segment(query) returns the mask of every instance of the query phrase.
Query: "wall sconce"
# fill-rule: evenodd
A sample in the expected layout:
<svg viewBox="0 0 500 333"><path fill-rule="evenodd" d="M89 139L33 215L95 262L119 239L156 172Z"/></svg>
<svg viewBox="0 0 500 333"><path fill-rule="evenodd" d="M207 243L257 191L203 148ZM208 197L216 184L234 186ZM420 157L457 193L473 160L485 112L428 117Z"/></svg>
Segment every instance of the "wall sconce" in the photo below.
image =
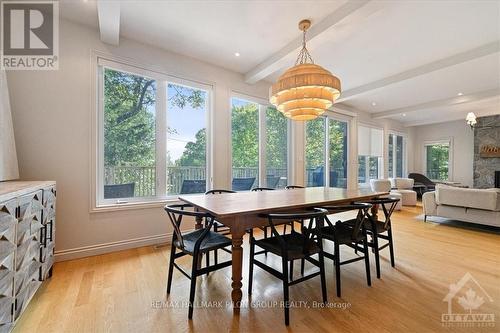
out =
<svg viewBox="0 0 500 333"><path fill-rule="evenodd" d="M466 121L469 126L470 124L471 129L473 129L477 122L476 117L476 116L473 112L469 112L466 117Z"/></svg>

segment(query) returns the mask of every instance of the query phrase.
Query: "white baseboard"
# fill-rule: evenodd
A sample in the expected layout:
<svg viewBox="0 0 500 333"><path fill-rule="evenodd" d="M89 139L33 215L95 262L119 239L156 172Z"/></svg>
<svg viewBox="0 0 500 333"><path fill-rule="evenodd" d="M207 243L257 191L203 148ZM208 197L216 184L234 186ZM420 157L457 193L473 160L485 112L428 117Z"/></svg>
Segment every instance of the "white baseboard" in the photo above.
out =
<svg viewBox="0 0 500 333"><path fill-rule="evenodd" d="M55 251L55 261L58 262L103 254L134 248L170 242L173 233L167 233L158 235L142 237L120 241L100 244L64 250L59 251Z"/></svg>

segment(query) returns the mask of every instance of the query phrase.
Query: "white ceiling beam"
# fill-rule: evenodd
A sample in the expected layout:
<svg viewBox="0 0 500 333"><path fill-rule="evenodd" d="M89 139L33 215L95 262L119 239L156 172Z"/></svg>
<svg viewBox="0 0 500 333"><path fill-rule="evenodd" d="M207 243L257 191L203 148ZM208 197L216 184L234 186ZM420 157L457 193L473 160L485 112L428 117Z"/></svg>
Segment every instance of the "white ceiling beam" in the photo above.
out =
<svg viewBox="0 0 500 333"><path fill-rule="evenodd" d="M288 56L296 52L302 44L302 36L299 36L289 43L284 47L251 70L245 74L245 83L253 84L261 80L284 67ZM310 42L317 37L333 26L337 24L367 4L371 0L360 0L358 1L348 1L318 23L313 22L312 27L307 31L308 42Z"/></svg>
<svg viewBox="0 0 500 333"><path fill-rule="evenodd" d="M120 1L98 0L97 5L98 18L99 24L100 38L102 42L116 46L120 45L119 44L120 18Z"/></svg>
<svg viewBox="0 0 500 333"><path fill-rule="evenodd" d="M446 106L450 106L474 102L500 95L500 89L492 89L467 95L460 96L444 99L431 101L414 105L409 106L385 111L376 113L372 115L372 119L377 119L388 118L397 115L405 114L434 108Z"/></svg>
<svg viewBox="0 0 500 333"><path fill-rule="evenodd" d="M442 69L448 67L476 59L481 57L500 52L500 41L495 41L464 52L460 53L429 63L411 69L382 79L372 82L344 91L337 101L342 102L349 100L356 96L406 80Z"/></svg>

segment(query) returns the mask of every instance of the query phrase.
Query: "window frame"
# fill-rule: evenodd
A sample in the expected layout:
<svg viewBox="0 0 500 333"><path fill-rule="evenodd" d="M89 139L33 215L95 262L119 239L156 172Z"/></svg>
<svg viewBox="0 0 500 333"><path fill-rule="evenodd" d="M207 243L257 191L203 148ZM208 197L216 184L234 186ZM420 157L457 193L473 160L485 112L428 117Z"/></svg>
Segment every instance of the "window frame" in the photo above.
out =
<svg viewBox="0 0 500 333"><path fill-rule="evenodd" d="M123 58L112 56L94 51L92 57L92 66L95 70L92 82L93 99L95 103L95 109L92 114L91 173L92 183L90 212L117 210L132 208L145 208L162 204L169 201L178 201L178 195L167 195L166 191L167 177L166 153L167 149L167 136L168 94L167 90L168 84L173 84L206 91L207 95L205 120L206 136L206 180L207 188L211 187L213 182L212 152L213 140L212 135L213 101L214 84L201 82L197 80L188 79L168 74L151 66L144 66ZM104 72L106 68L122 72L149 78L156 80L155 113L155 152L156 184L154 196L111 199L104 199Z"/></svg>
<svg viewBox="0 0 500 333"><path fill-rule="evenodd" d="M236 91L232 91L229 98L230 114L230 119L232 119L232 99L237 99L257 104L258 106L258 181L258 187L267 187L267 172L266 167L267 158L266 153L267 133L266 110L270 107L274 107L268 100L244 94ZM291 149L291 135L292 127L291 120L287 118L287 176L287 185L292 184L289 179L293 173L293 163L290 162L292 152ZM229 120L229 161L230 165L229 170L229 187L231 187L233 176L233 157L232 134L232 120Z"/></svg>
<svg viewBox="0 0 500 333"><path fill-rule="evenodd" d="M453 138L448 138L437 140L427 140L423 142L423 152L422 156L423 160L423 173L427 178L427 147L435 145L448 145L449 149L448 158L448 176L447 180L430 179L437 182L447 181L451 181L453 178Z"/></svg>

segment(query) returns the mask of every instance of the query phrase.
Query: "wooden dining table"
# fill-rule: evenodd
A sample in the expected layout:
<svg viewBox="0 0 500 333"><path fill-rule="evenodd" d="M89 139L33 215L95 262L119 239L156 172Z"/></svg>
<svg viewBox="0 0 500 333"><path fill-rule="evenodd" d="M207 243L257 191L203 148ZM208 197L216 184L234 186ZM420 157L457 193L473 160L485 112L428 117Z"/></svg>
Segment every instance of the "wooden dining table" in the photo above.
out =
<svg viewBox="0 0 500 333"><path fill-rule="evenodd" d="M233 308L238 312L242 299L242 287L243 237L246 230L267 225L268 221L258 216L260 213L301 211L307 208L331 205L339 205L352 202L372 199L388 194L388 192L374 192L368 189L347 190L338 188L316 187L311 188L284 190L228 193L212 195L199 194L195 195L181 195L179 199L192 205L199 210L207 212L214 216L219 222L230 228L232 243L232 291L231 296L233 303ZM196 228L203 228L202 221L196 221ZM372 209L372 215L377 215L378 209L375 205Z"/></svg>

